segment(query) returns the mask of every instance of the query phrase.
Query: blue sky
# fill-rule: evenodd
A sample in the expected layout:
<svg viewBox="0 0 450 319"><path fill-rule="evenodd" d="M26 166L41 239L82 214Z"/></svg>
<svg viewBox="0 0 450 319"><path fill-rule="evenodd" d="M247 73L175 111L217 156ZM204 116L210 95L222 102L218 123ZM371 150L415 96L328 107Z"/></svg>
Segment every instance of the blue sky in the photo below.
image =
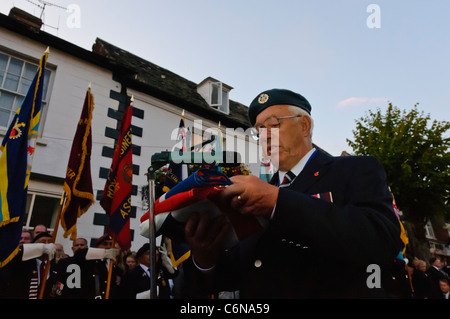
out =
<svg viewBox="0 0 450 319"><path fill-rule="evenodd" d="M44 22L59 29L45 27L46 31L90 50L96 36L197 83L211 76L233 87L229 98L247 105L261 91L275 87L291 89L305 96L312 105L312 114L315 121L314 142L334 155L339 155L343 149L352 152L345 139L352 139L355 120L365 115L368 110L385 109L389 101L400 108L409 110L418 102L419 110L431 115L432 119L450 121L450 0L417 1L351 0L258 0L158 0L143 1L93 0L51 0L51 2L67 8L72 4L79 8L79 27L69 27L67 23L74 14L48 4L44 13ZM39 16L42 11L30 2L39 3L39 0L1 0L0 12L8 14L11 7L16 6ZM380 28L369 28L366 21L373 12L366 12L371 3L379 6Z"/></svg>

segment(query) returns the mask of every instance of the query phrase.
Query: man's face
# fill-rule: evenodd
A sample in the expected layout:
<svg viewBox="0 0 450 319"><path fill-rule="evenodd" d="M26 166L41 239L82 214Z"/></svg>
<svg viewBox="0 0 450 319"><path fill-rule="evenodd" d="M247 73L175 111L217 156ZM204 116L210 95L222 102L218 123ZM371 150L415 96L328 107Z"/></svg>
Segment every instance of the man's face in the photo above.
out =
<svg viewBox="0 0 450 319"><path fill-rule="evenodd" d="M112 240L110 239L105 239L107 240L103 240L99 245L98 243L97 248L111 249L112 247Z"/></svg>
<svg viewBox="0 0 450 319"><path fill-rule="evenodd" d="M433 266L440 268L442 267L442 263L441 263L440 259L436 259L434 263L433 262Z"/></svg>
<svg viewBox="0 0 450 319"><path fill-rule="evenodd" d="M448 283L441 281L438 283L440 284L440 288L443 293L448 293L450 291L450 287Z"/></svg>
<svg viewBox="0 0 450 319"><path fill-rule="evenodd" d="M260 133L260 139L262 143L263 150L266 151L272 163L282 171L287 171L297 164L300 159L309 151L304 139L304 128L302 124L305 121L303 116L298 118L291 118L281 119L279 128L271 129L263 129ZM274 105L262 111L256 118L256 122L255 126L260 125L264 125L269 118L276 117L278 118L293 115L287 105Z"/></svg>
<svg viewBox="0 0 450 319"><path fill-rule="evenodd" d="M141 255L139 259L139 263L144 265L148 267L150 266L150 256L149 251L144 252L142 255Z"/></svg>
<svg viewBox="0 0 450 319"><path fill-rule="evenodd" d="M52 237L49 237L45 236L43 237L42 237L36 240L35 243L42 243L47 244L52 243Z"/></svg>
<svg viewBox="0 0 450 319"><path fill-rule="evenodd" d="M26 243L30 243L32 242L31 235L29 232L22 232L20 242L18 243L22 244Z"/></svg>
<svg viewBox="0 0 450 319"><path fill-rule="evenodd" d="M150 253L148 249L147 251L142 254L139 258L138 262L140 263L138 264L142 264L148 267L150 267ZM158 250L159 249L156 249L155 254L156 260L155 260L157 265L159 261L160 254Z"/></svg>
<svg viewBox="0 0 450 319"><path fill-rule="evenodd" d="M87 243L84 239L78 238L73 242L72 250L74 254L77 250L87 248Z"/></svg>
<svg viewBox="0 0 450 319"><path fill-rule="evenodd" d="M34 232L34 237L38 237L36 236L46 231L46 227L42 225L37 225L36 227L35 225Z"/></svg>

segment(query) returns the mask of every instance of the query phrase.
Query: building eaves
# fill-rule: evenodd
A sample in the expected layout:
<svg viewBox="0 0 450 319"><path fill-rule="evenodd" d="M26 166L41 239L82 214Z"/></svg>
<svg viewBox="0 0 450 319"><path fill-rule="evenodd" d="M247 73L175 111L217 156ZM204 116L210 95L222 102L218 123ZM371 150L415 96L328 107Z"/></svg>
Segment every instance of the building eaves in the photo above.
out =
<svg viewBox="0 0 450 319"><path fill-rule="evenodd" d="M61 51L86 61L107 69L112 70L112 65L105 59L87 50L67 41L39 29L32 27L6 15L0 13L0 27L8 30L50 47L50 49L54 48Z"/></svg>
<svg viewBox="0 0 450 319"><path fill-rule="evenodd" d="M247 106L232 100L229 101L230 110L229 114L225 114L211 107L207 103L197 92L197 84L155 64L102 40L97 38L91 52L67 41L41 30L26 24L6 15L0 13L0 26L18 34L86 61L112 71L117 80L128 87L155 97L194 114L215 122L221 122L224 127L241 127L246 130L250 125L247 115Z"/></svg>
<svg viewBox="0 0 450 319"><path fill-rule="evenodd" d="M107 59L110 63L128 71L117 74L117 80L129 87L148 94L173 104L187 111L211 120L216 122L221 121L222 124L229 127L241 127L245 129L250 126L247 116L247 107L237 102L230 100L230 114L225 114L209 106L197 91L197 84L155 64L137 56L110 43L101 39L97 38L93 48L93 52Z"/></svg>

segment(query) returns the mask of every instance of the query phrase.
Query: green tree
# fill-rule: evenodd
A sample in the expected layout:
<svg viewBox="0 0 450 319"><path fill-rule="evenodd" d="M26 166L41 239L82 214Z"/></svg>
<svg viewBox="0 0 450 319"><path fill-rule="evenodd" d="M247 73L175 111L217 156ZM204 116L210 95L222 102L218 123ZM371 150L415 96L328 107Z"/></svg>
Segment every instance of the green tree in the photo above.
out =
<svg viewBox="0 0 450 319"><path fill-rule="evenodd" d="M390 102L384 115L379 108L376 112L368 111L368 115L356 121L356 129L352 131L354 136L354 141L347 139L348 144L352 147L356 155L371 155L377 157L383 165L387 174L388 182L395 197L397 205L404 215L405 224L410 242L408 248L411 253L420 258L427 260L429 255L429 250L425 235L425 224L429 219L444 226L444 220L450 220L450 156L449 152L450 138L445 136L446 132L450 129L450 122L431 120L430 116L418 111L417 103L411 111L400 110Z"/></svg>

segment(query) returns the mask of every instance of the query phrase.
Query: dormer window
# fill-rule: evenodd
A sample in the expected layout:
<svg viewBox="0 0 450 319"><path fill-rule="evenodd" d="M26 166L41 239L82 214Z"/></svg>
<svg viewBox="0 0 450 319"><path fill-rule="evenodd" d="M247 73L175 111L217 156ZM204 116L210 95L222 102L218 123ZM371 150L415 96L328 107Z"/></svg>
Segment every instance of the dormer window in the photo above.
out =
<svg viewBox="0 0 450 319"><path fill-rule="evenodd" d="M226 114L229 114L229 96L228 98L229 91L233 88L221 82L216 80L210 77L201 82L197 87L197 91L205 100L210 106Z"/></svg>
<svg viewBox="0 0 450 319"><path fill-rule="evenodd" d="M214 106L218 107L222 105L222 83L220 82L216 82L214 83L210 83L210 106Z"/></svg>

